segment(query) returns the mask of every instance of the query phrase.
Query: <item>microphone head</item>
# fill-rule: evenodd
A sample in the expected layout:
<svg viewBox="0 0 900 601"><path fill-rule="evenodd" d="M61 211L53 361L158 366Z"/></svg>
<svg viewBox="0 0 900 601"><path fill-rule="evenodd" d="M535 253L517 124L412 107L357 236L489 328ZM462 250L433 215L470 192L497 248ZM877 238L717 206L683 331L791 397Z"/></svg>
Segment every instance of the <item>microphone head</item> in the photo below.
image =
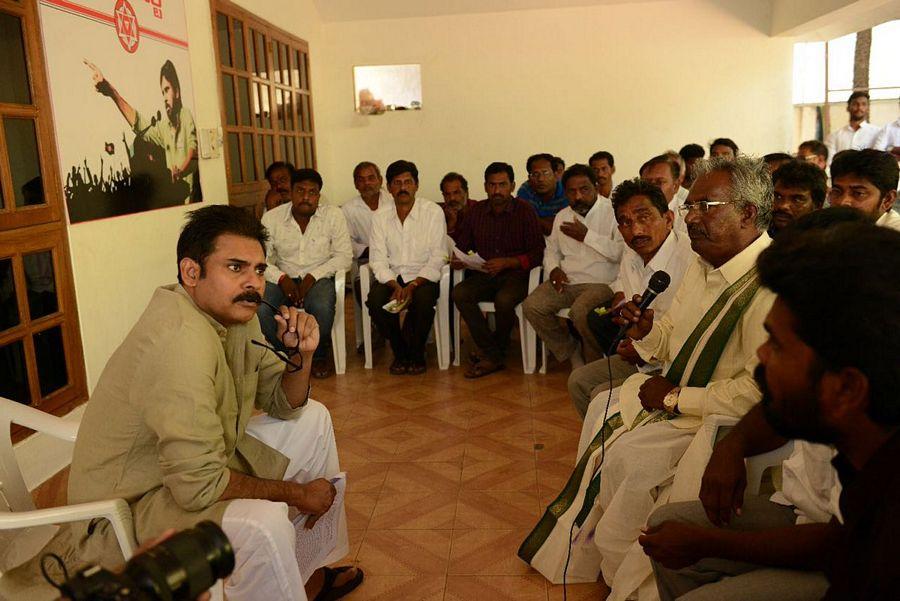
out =
<svg viewBox="0 0 900 601"><path fill-rule="evenodd" d="M667 289L671 281L669 274L661 270L655 272L651 277L648 284L648 289L659 295Z"/></svg>

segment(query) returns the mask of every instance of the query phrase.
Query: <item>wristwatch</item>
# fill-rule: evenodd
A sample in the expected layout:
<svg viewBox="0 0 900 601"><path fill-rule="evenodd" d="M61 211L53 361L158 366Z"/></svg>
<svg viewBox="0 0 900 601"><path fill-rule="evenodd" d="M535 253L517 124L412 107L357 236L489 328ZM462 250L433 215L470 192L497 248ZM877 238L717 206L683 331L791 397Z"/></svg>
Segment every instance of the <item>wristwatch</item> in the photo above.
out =
<svg viewBox="0 0 900 601"><path fill-rule="evenodd" d="M681 388L676 386L665 395L663 399L663 404L667 413L672 414L676 413Z"/></svg>

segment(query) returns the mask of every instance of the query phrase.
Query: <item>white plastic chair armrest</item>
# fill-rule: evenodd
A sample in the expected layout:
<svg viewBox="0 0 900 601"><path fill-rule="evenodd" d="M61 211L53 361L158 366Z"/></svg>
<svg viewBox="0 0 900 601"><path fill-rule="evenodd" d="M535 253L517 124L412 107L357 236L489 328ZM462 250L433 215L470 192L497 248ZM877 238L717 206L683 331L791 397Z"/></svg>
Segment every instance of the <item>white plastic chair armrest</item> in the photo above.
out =
<svg viewBox="0 0 900 601"><path fill-rule="evenodd" d="M529 294L535 290L539 286L541 277L542 270L542 266L538 266L532 268L529 273L529 277L528 292Z"/></svg>
<svg viewBox="0 0 900 601"><path fill-rule="evenodd" d="M766 470L770 468L779 466L790 457L793 451L794 445L794 441L788 441L785 445L768 452L746 458L747 476L747 494L755 495L759 494L763 475Z"/></svg>
<svg viewBox="0 0 900 601"><path fill-rule="evenodd" d="M101 517L107 519L112 526L125 560L129 559L134 554L136 547L132 514L128 505L123 499L114 499L22 512L0 512L0 530L7 530L79 521Z"/></svg>
<svg viewBox="0 0 900 601"><path fill-rule="evenodd" d="M13 423L47 434L56 438L73 442L76 438L80 422L63 420L62 418L45 413L32 407L11 401L3 398L2 408L4 413L4 421Z"/></svg>

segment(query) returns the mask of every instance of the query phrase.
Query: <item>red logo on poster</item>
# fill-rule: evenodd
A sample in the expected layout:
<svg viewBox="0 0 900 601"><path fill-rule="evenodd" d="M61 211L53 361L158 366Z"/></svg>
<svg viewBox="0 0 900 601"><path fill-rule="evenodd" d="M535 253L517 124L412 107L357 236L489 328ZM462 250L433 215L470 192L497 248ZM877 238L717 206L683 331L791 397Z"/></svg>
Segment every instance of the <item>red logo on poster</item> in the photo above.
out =
<svg viewBox="0 0 900 601"><path fill-rule="evenodd" d="M139 42L139 27L135 13L130 3L126 0L117 0L114 11L115 21L115 26L118 38L123 48L130 53L134 53L137 49Z"/></svg>

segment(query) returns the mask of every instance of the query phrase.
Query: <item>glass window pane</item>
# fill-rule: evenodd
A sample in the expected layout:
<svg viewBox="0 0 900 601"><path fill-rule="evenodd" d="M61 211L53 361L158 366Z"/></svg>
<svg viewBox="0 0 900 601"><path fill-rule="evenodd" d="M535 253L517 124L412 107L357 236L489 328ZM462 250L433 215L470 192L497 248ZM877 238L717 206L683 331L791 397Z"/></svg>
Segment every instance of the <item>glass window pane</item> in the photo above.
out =
<svg viewBox="0 0 900 601"><path fill-rule="evenodd" d="M219 54L219 58L220 64L227 66L232 66L230 55L230 36L228 28L228 21L227 16L221 13L217 13L217 27Z"/></svg>
<svg viewBox="0 0 900 601"><path fill-rule="evenodd" d="M268 78L268 71L266 63L267 61L267 53L265 47L265 38L263 34L254 31L254 38L256 50L256 66L257 76L264 78Z"/></svg>
<svg viewBox="0 0 900 601"><path fill-rule="evenodd" d="M234 60L236 69L246 70L243 25L242 21L232 20L234 40Z"/></svg>
<svg viewBox="0 0 900 601"><path fill-rule="evenodd" d="M57 312L59 307L55 283L55 278L52 251L46 250L41 252L23 255L23 264L26 281L30 320L34 320Z"/></svg>
<svg viewBox="0 0 900 601"><path fill-rule="evenodd" d="M237 133L228 133L227 140L227 150L229 162L230 178L232 183L241 183L243 180L241 174L241 161L239 143L239 137Z"/></svg>
<svg viewBox="0 0 900 601"><path fill-rule="evenodd" d="M18 340L0 347L0 396L25 404L30 404L30 394L25 359L24 346L22 340Z"/></svg>
<svg viewBox="0 0 900 601"><path fill-rule="evenodd" d="M289 154L288 150L289 146L290 138L285 136L279 136L280 143L280 147L281 156L282 160L289 161Z"/></svg>
<svg viewBox="0 0 900 601"><path fill-rule="evenodd" d="M268 135L263 137L263 161L265 166L268 167L274 160L274 147L273 136Z"/></svg>
<svg viewBox="0 0 900 601"><path fill-rule="evenodd" d="M848 97L853 87L853 75L855 56L856 34L853 33L828 42L828 90L843 90L847 91L843 100Z"/></svg>
<svg viewBox="0 0 900 601"><path fill-rule="evenodd" d="M262 107L262 126L267 129L272 129L272 123L270 109L271 111L270 102L270 90L268 85L260 85L260 91Z"/></svg>
<svg viewBox="0 0 900 601"><path fill-rule="evenodd" d="M238 87L238 97L240 113L240 124L246 126L251 126L250 107L249 80L242 77L237 77Z"/></svg>
<svg viewBox="0 0 900 601"><path fill-rule="evenodd" d="M31 98L25 54L24 39L20 18L6 13L0 13L0 54L3 58L4 65L0 70L0 102L20 104L31 104Z"/></svg>
<svg viewBox="0 0 900 601"><path fill-rule="evenodd" d="M247 133L243 135L243 149L244 165L245 181L256 181L258 178L255 171L255 152L252 134Z"/></svg>
<svg viewBox="0 0 900 601"><path fill-rule="evenodd" d="M4 125L7 147L16 151L8 153L9 162L17 207L44 204L43 184L42 186L35 122L30 119L4 118Z"/></svg>
<svg viewBox="0 0 900 601"><path fill-rule="evenodd" d="M255 83L251 84L252 100L253 124L256 129L260 128L261 124L261 110L259 94L259 85Z"/></svg>
<svg viewBox="0 0 900 601"><path fill-rule="evenodd" d="M0 331L8 329L20 323L13 270L12 259L8 258L0 260Z"/></svg>
<svg viewBox="0 0 900 601"><path fill-rule="evenodd" d="M256 160L255 164L258 179L264 179L265 168L268 166L264 161L263 154L261 151L264 146L264 142L263 137L259 135L254 135L254 149Z"/></svg>
<svg viewBox="0 0 900 601"><path fill-rule="evenodd" d="M285 91L283 95L284 104L283 111L285 118L285 130L290 131L294 129L293 118L292 97L292 93L289 91Z"/></svg>
<svg viewBox="0 0 900 601"><path fill-rule="evenodd" d="M226 123L229 125L237 125L236 107L235 106L234 86L233 76L228 74L222 74L223 82L223 94L226 113Z"/></svg>
<svg viewBox="0 0 900 601"><path fill-rule="evenodd" d="M277 83L281 83L281 53L280 48L281 44L277 42L273 42L273 61L272 70L273 68L274 81Z"/></svg>
<svg viewBox="0 0 900 601"><path fill-rule="evenodd" d="M281 88L275 88L275 120L279 129L284 130L284 121L282 109L283 107L283 97Z"/></svg>
<svg viewBox="0 0 900 601"><path fill-rule="evenodd" d="M35 334L33 336L41 397L45 397L69 383L66 365L66 357L61 326L56 326Z"/></svg>
<svg viewBox="0 0 900 601"><path fill-rule="evenodd" d="M310 168L314 168L315 162L315 153L314 146L312 138L305 138L304 141L306 156L306 166Z"/></svg>
<svg viewBox="0 0 900 601"><path fill-rule="evenodd" d="M290 85L294 87L299 87L299 70L297 64L297 52L292 50L289 47L288 51L290 63L290 72L291 76L290 81Z"/></svg>
<svg viewBox="0 0 900 601"><path fill-rule="evenodd" d="M289 60L288 62L289 46L282 44L280 47L282 55L281 54L282 76L282 82L286 85L290 85Z"/></svg>
<svg viewBox="0 0 900 601"><path fill-rule="evenodd" d="M793 104L815 104L824 102L825 98L825 42L810 42L794 44L793 61Z"/></svg>
<svg viewBox="0 0 900 601"><path fill-rule="evenodd" d="M301 95L301 105L302 115L303 129L306 133L311 131L310 115L309 106L309 95Z"/></svg>
<svg viewBox="0 0 900 601"><path fill-rule="evenodd" d="M247 45L249 54L249 61L248 70L255 75L258 75L257 63L256 54L256 49L255 38L256 34L251 28L250 31L251 39L249 40Z"/></svg>
<svg viewBox="0 0 900 601"><path fill-rule="evenodd" d="M307 167L307 163L305 157L305 148L303 142L303 138L295 138L296 150L296 158L297 162L296 164L297 168Z"/></svg>
<svg viewBox="0 0 900 601"><path fill-rule="evenodd" d="M872 28L872 41L870 55L869 88L888 87L900 87L900 70L898 66L897 58L900 54L900 20L894 20ZM896 92L892 97L897 98Z"/></svg>
<svg viewBox="0 0 900 601"><path fill-rule="evenodd" d="M300 52L300 57L299 65L300 71L300 87L305 90L309 90L308 73L308 54Z"/></svg>

